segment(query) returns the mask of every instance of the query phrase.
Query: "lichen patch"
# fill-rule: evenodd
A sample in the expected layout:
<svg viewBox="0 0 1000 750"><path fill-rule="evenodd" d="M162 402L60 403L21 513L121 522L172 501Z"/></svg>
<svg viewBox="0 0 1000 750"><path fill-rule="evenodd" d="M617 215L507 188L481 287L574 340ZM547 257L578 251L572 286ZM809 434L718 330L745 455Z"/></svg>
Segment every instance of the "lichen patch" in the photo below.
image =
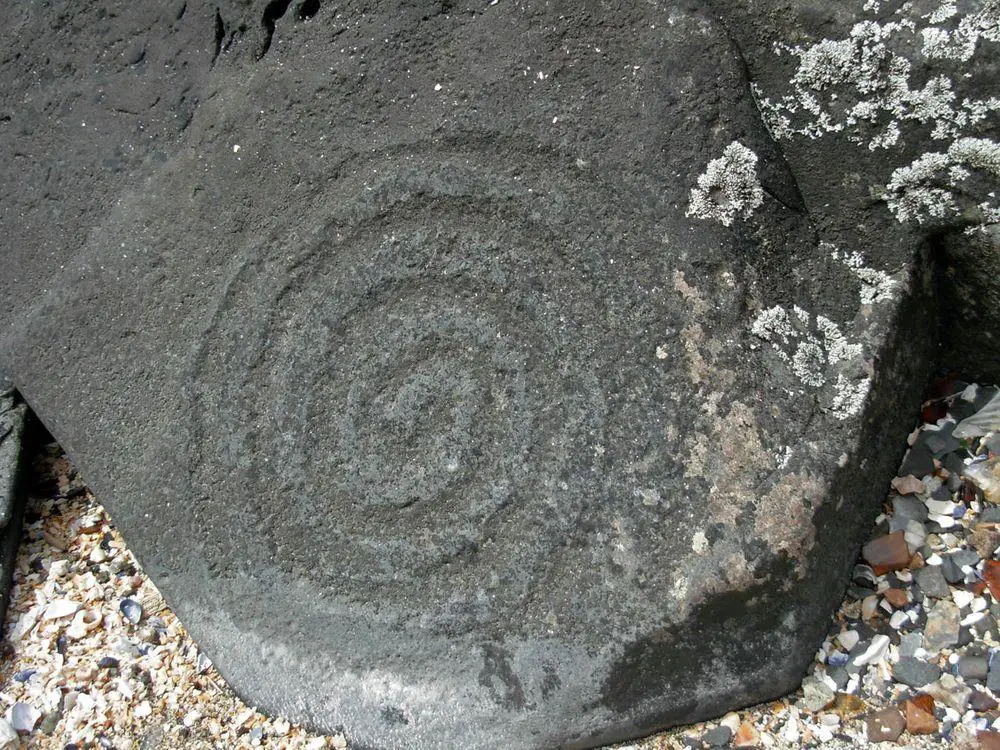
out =
<svg viewBox="0 0 1000 750"><path fill-rule="evenodd" d="M725 148L722 156L709 162L704 172L697 179L697 186L691 189L687 216L717 221L728 228L737 218L748 219L763 202L764 194L757 172L758 155L738 141L734 141Z"/></svg>

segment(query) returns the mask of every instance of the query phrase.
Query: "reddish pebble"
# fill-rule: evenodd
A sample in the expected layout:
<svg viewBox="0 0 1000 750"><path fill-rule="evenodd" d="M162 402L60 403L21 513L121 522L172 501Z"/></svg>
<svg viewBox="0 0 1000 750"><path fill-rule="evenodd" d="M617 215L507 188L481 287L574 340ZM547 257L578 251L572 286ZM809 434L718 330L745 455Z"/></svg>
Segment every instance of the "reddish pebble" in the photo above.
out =
<svg viewBox="0 0 1000 750"><path fill-rule="evenodd" d="M906 731L912 734L930 734L938 731L938 722L933 713L933 699L930 700L931 710L926 710L926 701L919 700L931 696L917 696L917 698L905 701L905 717Z"/></svg>
<svg viewBox="0 0 1000 750"><path fill-rule="evenodd" d="M876 538L864 546L862 555L872 568L876 575L882 575L888 572L906 568L909 564L911 557L904 535L904 531L897 531L882 537Z"/></svg>
<svg viewBox="0 0 1000 750"><path fill-rule="evenodd" d="M890 707L866 716L866 726L867 738L869 742L891 742L896 740L902 733L906 727L906 721L898 709Z"/></svg>
<svg viewBox="0 0 1000 750"><path fill-rule="evenodd" d="M995 601L1000 602L1000 562L993 560L986 560L983 570L983 577Z"/></svg>
<svg viewBox="0 0 1000 750"><path fill-rule="evenodd" d="M899 609L905 606L909 601L909 597L907 591L900 589L891 588L882 592L883 597L895 608Z"/></svg>
<svg viewBox="0 0 1000 750"><path fill-rule="evenodd" d="M731 741L733 747L755 747L759 745L760 741L760 737L759 733L754 726L746 722L742 722L738 728Z"/></svg>
<svg viewBox="0 0 1000 750"><path fill-rule="evenodd" d="M1000 733L993 731L981 731L977 733L977 738L980 750L1000 750Z"/></svg>

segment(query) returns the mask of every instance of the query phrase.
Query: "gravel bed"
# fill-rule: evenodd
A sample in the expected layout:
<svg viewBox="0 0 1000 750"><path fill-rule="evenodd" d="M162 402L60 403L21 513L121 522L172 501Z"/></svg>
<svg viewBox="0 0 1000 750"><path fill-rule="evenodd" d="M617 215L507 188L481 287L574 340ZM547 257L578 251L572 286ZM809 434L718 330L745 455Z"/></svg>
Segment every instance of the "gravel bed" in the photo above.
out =
<svg viewBox="0 0 1000 750"><path fill-rule="evenodd" d="M938 381L922 413L924 423L910 435L908 450L868 543L863 549L844 600L800 690L781 700L731 713L716 721L683 727L621 748L640 750L731 747L785 748L822 747L1000 748L1000 455L1000 397L996 388L984 388L947 378ZM0 747L75 748L346 748L346 738L314 735L280 717L267 718L237 699L143 573L108 518L57 446L50 444L36 461L37 484L30 496L0 654Z"/></svg>

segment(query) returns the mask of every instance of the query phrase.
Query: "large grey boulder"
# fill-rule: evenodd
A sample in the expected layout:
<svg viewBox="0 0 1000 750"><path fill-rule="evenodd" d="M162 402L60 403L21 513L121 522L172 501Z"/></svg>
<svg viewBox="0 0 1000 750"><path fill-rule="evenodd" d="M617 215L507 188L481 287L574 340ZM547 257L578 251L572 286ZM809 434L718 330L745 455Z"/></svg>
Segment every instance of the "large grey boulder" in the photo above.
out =
<svg viewBox="0 0 1000 750"><path fill-rule="evenodd" d="M571 3L188 3L167 6L61 4L2 8L15 48L3 61L2 227L10 270L0 278L0 364L80 468L167 599L228 680L249 701L374 748L594 746L774 697L796 686L822 635L898 455L893 454L935 355L941 237L987 242L997 109L983 93L997 77L983 50L998 41L984 2L959 17L939 9L842 6L828 13L803 4L628 3L614 10ZM935 111L924 118L915 89L937 74ZM851 77L863 61L873 84Z"/></svg>

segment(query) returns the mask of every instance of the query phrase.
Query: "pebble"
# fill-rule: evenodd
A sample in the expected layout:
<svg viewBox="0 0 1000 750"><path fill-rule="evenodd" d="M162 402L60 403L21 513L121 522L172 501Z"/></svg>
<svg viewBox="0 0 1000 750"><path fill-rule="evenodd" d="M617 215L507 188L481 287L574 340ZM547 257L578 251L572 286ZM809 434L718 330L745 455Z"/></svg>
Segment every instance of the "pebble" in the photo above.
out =
<svg viewBox="0 0 1000 750"><path fill-rule="evenodd" d="M926 661L911 656L901 658L892 668L892 676L898 682L914 688L920 688L939 679L942 673L939 667Z"/></svg>
<svg viewBox="0 0 1000 750"><path fill-rule="evenodd" d="M866 734L869 742L893 742L902 734L906 727L906 722L904 717L896 707L887 707L871 714L866 718Z"/></svg>
<svg viewBox="0 0 1000 750"><path fill-rule="evenodd" d="M972 693L971 689L961 684L950 674L944 673L937 682L924 687L923 692L935 699L938 703L951 708L960 713L965 711Z"/></svg>
<svg viewBox="0 0 1000 750"><path fill-rule="evenodd" d="M805 678L802 683L803 699L797 704L809 713L815 713L820 711L834 699L836 692L836 686L831 686L817 676L813 675Z"/></svg>
<svg viewBox="0 0 1000 750"><path fill-rule="evenodd" d="M906 543L904 533L900 531L896 531L868 542L863 548L862 555L872 568L876 575L881 575L890 571L899 570L907 567L912 556Z"/></svg>
<svg viewBox="0 0 1000 750"><path fill-rule="evenodd" d="M960 623L959 610L952 602L942 599L936 603L927 616L924 632L924 648L931 652L938 652L943 649L956 645L959 638Z"/></svg>
<svg viewBox="0 0 1000 750"><path fill-rule="evenodd" d="M913 699L905 701L904 707L906 731L911 734L931 734L938 730L938 722L934 714L934 701L927 695L921 695Z"/></svg>
<svg viewBox="0 0 1000 750"><path fill-rule="evenodd" d="M916 571L914 575L915 580L922 593L928 596L939 599L946 598L951 596L951 589L942 572L941 566L927 566Z"/></svg>
<svg viewBox="0 0 1000 750"><path fill-rule="evenodd" d="M24 702L16 702L11 710L9 719L11 725L17 732L31 732L34 728L41 716L41 712L33 706Z"/></svg>
<svg viewBox="0 0 1000 750"><path fill-rule="evenodd" d="M760 734L756 728L751 724L747 722L742 722L732 738L732 747L742 748L755 747L760 744Z"/></svg>
<svg viewBox="0 0 1000 750"><path fill-rule="evenodd" d="M960 658L958 664L958 674L967 682L978 682L986 679L988 674L988 660L985 654L977 654L967 653Z"/></svg>
<svg viewBox="0 0 1000 750"><path fill-rule="evenodd" d="M711 747L724 747L728 745L733 735L732 731L728 726L720 725L707 731L702 737L703 741Z"/></svg>

